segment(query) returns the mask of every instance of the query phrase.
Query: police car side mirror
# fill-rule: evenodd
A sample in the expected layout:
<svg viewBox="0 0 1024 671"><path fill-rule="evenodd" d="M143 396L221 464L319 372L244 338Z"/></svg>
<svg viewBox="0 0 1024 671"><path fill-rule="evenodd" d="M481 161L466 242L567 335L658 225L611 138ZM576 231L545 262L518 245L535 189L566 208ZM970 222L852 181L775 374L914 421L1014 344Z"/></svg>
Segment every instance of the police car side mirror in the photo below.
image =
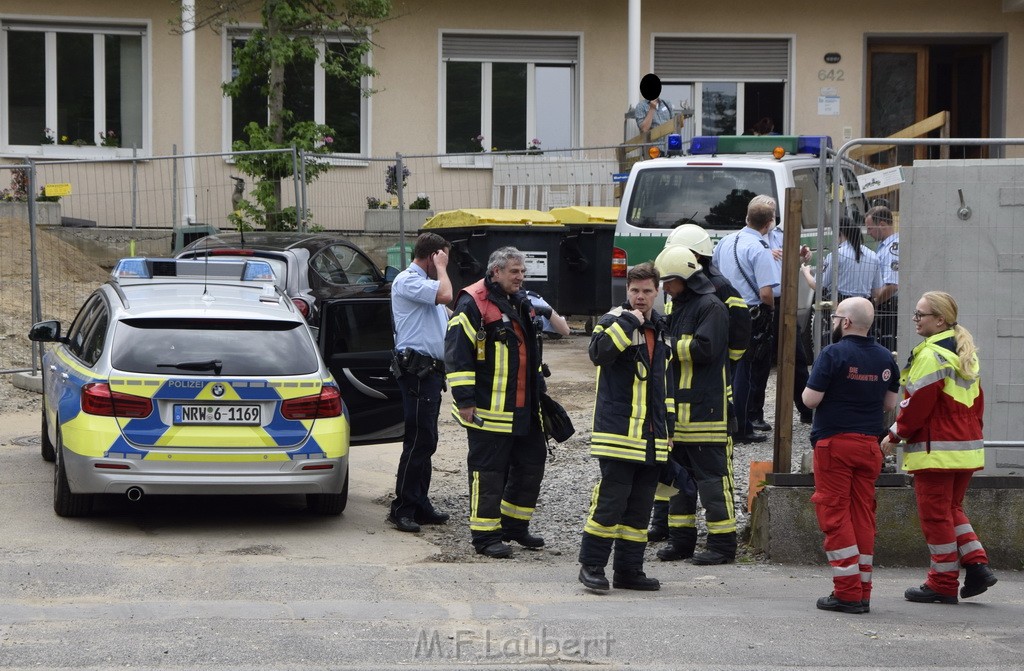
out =
<svg viewBox="0 0 1024 671"><path fill-rule="evenodd" d="M59 321L55 320L49 320L35 323L31 328L28 335L29 339L34 342L57 342L64 343L68 342L67 338L60 335L61 331L61 325Z"/></svg>

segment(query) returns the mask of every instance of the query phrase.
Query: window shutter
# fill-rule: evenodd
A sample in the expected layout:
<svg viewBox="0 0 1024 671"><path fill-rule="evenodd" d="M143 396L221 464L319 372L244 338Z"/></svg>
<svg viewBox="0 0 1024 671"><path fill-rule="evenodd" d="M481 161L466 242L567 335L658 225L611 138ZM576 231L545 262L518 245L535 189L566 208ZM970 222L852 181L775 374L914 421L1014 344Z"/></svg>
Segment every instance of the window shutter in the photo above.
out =
<svg viewBox="0 0 1024 671"><path fill-rule="evenodd" d="M442 39L442 58L446 61L460 60L467 61L552 63L577 63L579 58L579 40L574 36L496 35L464 34L443 34Z"/></svg>
<svg viewBox="0 0 1024 671"><path fill-rule="evenodd" d="M789 79L789 41L785 39L764 39L750 38L728 39L701 38L655 37L654 72L664 81L785 81Z"/></svg>

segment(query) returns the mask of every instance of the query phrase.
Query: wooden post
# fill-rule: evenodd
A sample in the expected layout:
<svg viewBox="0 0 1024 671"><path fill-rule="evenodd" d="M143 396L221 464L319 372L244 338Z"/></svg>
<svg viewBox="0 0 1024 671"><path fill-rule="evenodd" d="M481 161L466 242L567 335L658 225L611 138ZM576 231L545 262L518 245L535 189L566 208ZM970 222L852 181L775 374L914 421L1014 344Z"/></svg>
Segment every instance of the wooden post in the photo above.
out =
<svg viewBox="0 0 1024 671"><path fill-rule="evenodd" d="M780 307L777 352L775 427L773 457L773 473L791 473L794 377L797 337L797 316L800 260L799 256L802 227L802 189L789 187L784 194L786 201L784 228Z"/></svg>

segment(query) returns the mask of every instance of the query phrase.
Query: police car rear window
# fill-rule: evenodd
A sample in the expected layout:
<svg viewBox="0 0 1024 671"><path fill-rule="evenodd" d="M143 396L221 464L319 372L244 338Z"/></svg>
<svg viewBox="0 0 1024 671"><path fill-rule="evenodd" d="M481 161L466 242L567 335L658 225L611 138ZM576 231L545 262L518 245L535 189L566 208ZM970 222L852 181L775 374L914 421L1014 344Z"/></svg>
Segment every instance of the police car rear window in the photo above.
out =
<svg viewBox="0 0 1024 671"><path fill-rule="evenodd" d="M654 229L671 229L686 223L694 223L707 229L731 231L741 229L745 224L746 209L749 202L755 195L769 195L777 198L775 176L770 170L716 166L689 166L644 170L638 173L627 212L626 222L636 227Z"/></svg>
<svg viewBox="0 0 1024 671"><path fill-rule="evenodd" d="M113 367L121 371L164 375L279 376L310 374L319 370L319 360L305 325L297 322L217 319L131 319L122 321L116 326L111 350Z"/></svg>

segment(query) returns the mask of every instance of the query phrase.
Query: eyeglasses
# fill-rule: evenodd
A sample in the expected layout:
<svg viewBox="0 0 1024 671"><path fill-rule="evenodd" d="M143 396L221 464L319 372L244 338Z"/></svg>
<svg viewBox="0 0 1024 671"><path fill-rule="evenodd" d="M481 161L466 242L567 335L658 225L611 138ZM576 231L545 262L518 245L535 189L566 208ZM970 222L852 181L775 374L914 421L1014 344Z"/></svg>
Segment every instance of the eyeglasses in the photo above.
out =
<svg viewBox="0 0 1024 671"><path fill-rule="evenodd" d="M922 317L929 316L937 316L937 313L926 312L922 312L915 310L912 315L912 317L915 321L919 321Z"/></svg>
<svg viewBox="0 0 1024 671"><path fill-rule="evenodd" d="M848 317L844 315L839 315L835 314L831 316L831 319L835 320L836 319L848 319Z"/></svg>

